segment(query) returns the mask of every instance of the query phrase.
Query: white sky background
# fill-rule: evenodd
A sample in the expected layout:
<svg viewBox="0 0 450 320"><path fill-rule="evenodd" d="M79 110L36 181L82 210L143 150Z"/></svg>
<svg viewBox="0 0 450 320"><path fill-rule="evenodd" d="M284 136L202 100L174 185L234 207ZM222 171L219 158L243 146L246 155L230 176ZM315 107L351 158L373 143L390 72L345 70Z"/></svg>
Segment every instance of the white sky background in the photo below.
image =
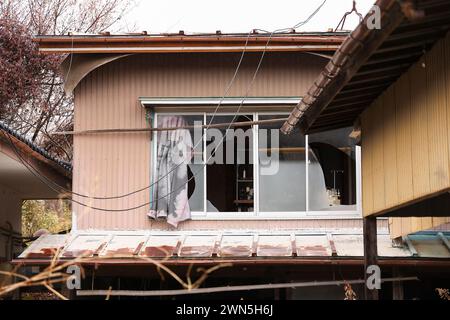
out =
<svg viewBox="0 0 450 320"><path fill-rule="evenodd" d="M224 1L212 0L134 0L136 4L127 15L123 22L129 30L141 31L145 30L150 33L175 33L183 29L186 33L201 32L214 33L217 29L225 33L241 32L245 33L257 28L272 31L276 29L290 27L306 19L324 0L277 0L273 1L261 0L228 0ZM296 30L299 31L325 31L329 28L335 28L346 11L350 11L352 7L352 0L327 0L324 6L308 24ZM357 0L357 10L365 16L376 0ZM347 17L344 30L353 30L359 21L355 13Z"/></svg>

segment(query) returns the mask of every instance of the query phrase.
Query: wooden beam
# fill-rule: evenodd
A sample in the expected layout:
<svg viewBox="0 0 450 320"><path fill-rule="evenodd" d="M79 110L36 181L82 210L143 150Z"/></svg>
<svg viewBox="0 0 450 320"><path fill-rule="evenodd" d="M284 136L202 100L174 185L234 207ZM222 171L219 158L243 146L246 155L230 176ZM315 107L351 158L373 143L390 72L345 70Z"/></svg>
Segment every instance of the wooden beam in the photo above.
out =
<svg viewBox="0 0 450 320"><path fill-rule="evenodd" d="M186 258L177 258L165 260L158 258L154 260L162 262L168 266L176 266L185 267L192 264L198 266L214 266L221 263L232 263L234 267L239 266L288 266L292 265L297 266L363 266L364 262L361 257L349 258L344 259L327 257L323 258L287 257L281 258L270 258L253 257L249 258L230 258L226 259L220 258L200 258L196 259ZM386 266L419 267L435 269L441 268L447 270L450 266L450 259L439 259L415 257L409 258L407 257L402 259L390 258L381 258L377 261L381 267ZM154 266L154 262L131 258L114 258L88 259L79 262L79 264L85 267L106 267L108 266L120 268L126 267L133 268L148 268ZM12 265L31 266L47 266L51 263L51 259L20 259L11 260ZM67 259L57 261L57 265L67 262Z"/></svg>
<svg viewBox="0 0 450 320"><path fill-rule="evenodd" d="M339 121L335 122L332 124L323 124L318 125L314 124L308 131L308 134L312 134L314 133L326 131L348 127L352 125L352 121L348 120L344 120L346 121Z"/></svg>
<svg viewBox="0 0 450 320"><path fill-rule="evenodd" d="M429 37L431 38L424 39L420 41L410 42L409 42L402 44L392 44L388 46L382 47L375 52L379 53L386 53L397 50L403 49L407 49L417 47L422 47L425 45L431 45L435 42L436 42L439 37Z"/></svg>
<svg viewBox="0 0 450 320"><path fill-rule="evenodd" d="M393 281L392 284L392 296L393 300L404 300L404 296L403 283L399 281ZM391 275L395 278L400 277L401 273L398 267L394 266L393 269L393 275Z"/></svg>
<svg viewBox="0 0 450 320"><path fill-rule="evenodd" d="M401 75L401 71L397 73L393 74L382 74L377 76L373 76L367 77L369 76L361 77L362 76L354 77L349 83L349 85L355 85L360 84L371 83L374 81L392 82L396 79Z"/></svg>
<svg viewBox="0 0 450 320"><path fill-rule="evenodd" d="M422 50L418 51L402 50L397 51L399 52L392 52L388 54L378 54L376 53L370 57L370 58L365 64L365 66L370 66L375 64L388 63L394 61L398 61L412 59L418 60L417 59L424 54Z"/></svg>
<svg viewBox="0 0 450 320"><path fill-rule="evenodd" d="M377 256L377 222L375 217L363 217L363 231L364 249L364 253L365 279L367 284L368 276L369 276L366 272L368 267L372 265L378 265ZM365 296L366 300L378 300L379 298L377 289L369 289L366 284L365 289Z"/></svg>
<svg viewBox="0 0 450 320"><path fill-rule="evenodd" d="M402 70L410 67L411 63L409 62L407 63L396 63L398 64L382 67L377 68L379 67L362 68L356 73L355 77L358 76L368 75L373 74L385 72L390 72L394 70Z"/></svg>

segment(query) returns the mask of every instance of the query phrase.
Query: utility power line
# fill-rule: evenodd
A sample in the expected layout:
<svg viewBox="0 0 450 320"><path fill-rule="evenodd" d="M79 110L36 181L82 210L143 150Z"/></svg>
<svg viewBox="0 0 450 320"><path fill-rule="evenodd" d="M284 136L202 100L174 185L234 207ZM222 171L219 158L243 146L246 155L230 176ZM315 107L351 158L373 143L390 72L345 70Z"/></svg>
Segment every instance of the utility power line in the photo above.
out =
<svg viewBox="0 0 450 320"><path fill-rule="evenodd" d="M62 191L76 196L98 200L106 200L122 198L141 192L148 189L166 177L178 167L184 163L183 161L166 174L148 186L123 195L110 197L95 197L77 193L58 185L46 177L41 175L33 166L24 160L15 146L8 133L6 133L13 148L23 165L35 176L51 189L56 192L60 193ZM90 209L105 212L123 212L132 211L149 205L155 202L165 198L182 188L198 174L202 171L214 153L213 151L210 156L204 163L201 170L198 171L194 174L183 184L165 195L151 201L130 208L118 209L109 209L96 207L85 204L77 200L68 198L69 201ZM246 93L233 117L227 129L228 130L234 122L244 102L247 97L260 69L266 53L269 44L272 38L275 33L283 32L293 28L283 28L271 32L266 43L253 76L247 88ZM238 73L246 50L251 32L249 32L245 46L234 74L227 88L223 97L219 103L208 125L211 125L213 119L226 95L229 91ZM328 0L324 0L318 8L305 20L295 25L294 28L302 26L311 20L320 10L326 2ZM214 150L216 150L223 142L225 137L222 138ZM57 186L56 188L48 184L47 181ZM196 145L197 146L199 142L203 141L203 137L206 132L206 130L201 139Z"/></svg>

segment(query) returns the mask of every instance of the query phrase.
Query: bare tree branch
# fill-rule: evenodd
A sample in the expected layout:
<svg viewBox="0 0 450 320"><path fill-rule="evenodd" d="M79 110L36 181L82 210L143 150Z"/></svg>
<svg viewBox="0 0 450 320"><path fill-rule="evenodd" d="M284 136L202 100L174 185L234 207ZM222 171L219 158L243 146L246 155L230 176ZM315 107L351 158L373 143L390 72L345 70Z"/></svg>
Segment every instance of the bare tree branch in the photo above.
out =
<svg viewBox="0 0 450 320"><path fill-rule="evenodd" d="M56 156L60 157L67 161L72 160L72 139L67 137L51 137L51 132L57 130L71 130L73 126L73 96L65 94L62 80L57 68L66 56L56 55L52 56L39 54L35 43L31 41L32 35L59 34L66 34L71 31L95 33L104 31L117 25L134 3L133 0L4 0L0 4L0 45L2 52L0 59L0 120L5 122L20 133L26 136Z"/></svg>

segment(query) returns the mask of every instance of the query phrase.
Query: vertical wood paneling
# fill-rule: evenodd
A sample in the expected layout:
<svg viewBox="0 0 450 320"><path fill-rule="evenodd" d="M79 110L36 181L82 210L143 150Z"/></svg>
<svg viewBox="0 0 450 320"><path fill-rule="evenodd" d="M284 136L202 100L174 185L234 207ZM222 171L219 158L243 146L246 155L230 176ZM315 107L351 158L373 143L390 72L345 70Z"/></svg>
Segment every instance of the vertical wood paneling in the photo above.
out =
<svg viewBox="0 0 450 320"><path fill-rule="evenodd" d="M385 182L384 153L385 153L383 141L384 130L383 113L383 100L377 102L374 106L374 110L373 117L374 125L372 126L373 134L372 141L373 145L372 160L373 194L373 206L374 212L385 208Z"/></svg>
<svg viewBox="0 0 450 320"><path fill-rule="evenodd" d="M411 70L409 75L412 96L410 97L411 105L411 135L414 149L411 150L413 170L413 196L418 197L430 193L430 177L428 145L427 110L426 87L426 76L425 69L421 66L424 61L420 60Z"/></svg>
<svg viewBox="0 0 450 320"><path fill-rule="evenodd" d="M450 217L435 217L426 219L414 217L410 218L406 217L398 217L394 218L389 218L389 231L392 238L396 238L404 235L420 231L427 230L447 230L449 227L443 228L443 227L447 226L450 221Z"/></svg>
<svg viewBox="0 0 450 320"><path fill-rule="evenodd" d="M208 96L221 97L232 77L240 56L236 54L149 54L131 56L114 61L93 71L81 81L75 92L75 126L76 130L102 128L134 128L147 126L145 112L138 102L139 97L190 97ZM74 164L73 191L98 196L113 196L130 192L150 185L150 135L142 132L132 134L115 134L74 136L75 159ZM266 55L261 71L250 89L249 96L300 96L304 94L325 64L326 60L313 55L293 53L271 53ZM161 225L152 223L146 216L149 206L126 212L104 212L93 210L74 204L73 209L78 217L78 228L83 229L146 229ZM246 93L248 84L253 76L260 54L246 54L238 76L227 96L241 96ZM78 199L89 206L104 208L130 208L149 202L149 189L131 196L113 200L100 200ZM216 222L193 221L184 225L188 227L206 225L213 229Z"/></svg>
<svg viewBox="0 0 450 320"><path fill-rule="evenodd" d="M371 172L364 164L362 170L363 186L372 186L373 206L363 204L363 212L365 216L399 206L417 198L450 188L450 154L449 150L450 130L450 34L445 39L439 42L419 61L393 85L384 92L363 114L362 129L363 139L362 158L371 158L373 163ZM432 228L450 220L446 217L413 217L409 218L389 218L390 233L392 237ZM382 135L373 127L384 127ZM363 194L363 201L370 199L370 195ZM383 205L380 193L386 197ZM382 176L385 185L380 184L381 179L378 175ZM382 120L378 117L381 110L383 114ZM373 139L374 143L364 143ZM450 208L441 208L448 211Z"/></svg>
<svg viewBox="0 0 450 320"><path fill-rule="evenodd" d="M373 212L374 205L373 192L373 176L374 176L372 160L373 156L372 152L367 152L362 154L361 161L362 172L364 172L364 179L362 179L362 204L364 212ZM374 108L370 108L362 114L361 119L362 127L365 128L369 132L373 132L373 123L372 119ZM374 134L369 134L367 135L363 134L361 139L362 149L373 150L373 140Z"/></svg>
<svg viewBox="0 0 450 320"><path fill-rule="evenodd" d="M446 104L447 126L447 135L449 143L450 145L450 33L448 33L446 37L446 39L443 44L444 54L444 62L443 66L444 74L444 80ZM448 156L449 170L450 172L450 151L449 149Z"/></svg>
<svg viewBox="0 0 450 320"><path fill-rule="evenodd" d="M428 115L427 119L428 123L428 140L430 159L430 186L432 191L442 190L449 185L449 167L447 119L446 109L445 88L445 80L443 70L444 63L443 48L442 42L439 42L426 57L427 81L427 105Z"/></svg>
<svg viewBox="0 0 450 320"><path fill-rule="evenodd" d="M403 76L399 80L395 88L396 124L396 157L397 163L396 167L398 192L398 201L401 202L407 201L413 197L412 164L412 150L413 146L411 138L410 96L409 79L407 76Z"/></svg>
<svg viewBox="0 0 450 320"><path fill-rule="evenodd" d="M393 218L389 218L389 228L390 236L393 238L395 238L402 234L402 224L401 219L403 219L404 218L394 217Z"/></svg>
<svg viewBox="0 0 450 320"><path fill-rule="evenodd" d="M383 138L384 172L385 190L384 188L385 196L385 206L390 207L398 203L397 171L397 155L396 132L396 110L394 88L390 87L383 96L383 121L384 125Z"/></svg>

